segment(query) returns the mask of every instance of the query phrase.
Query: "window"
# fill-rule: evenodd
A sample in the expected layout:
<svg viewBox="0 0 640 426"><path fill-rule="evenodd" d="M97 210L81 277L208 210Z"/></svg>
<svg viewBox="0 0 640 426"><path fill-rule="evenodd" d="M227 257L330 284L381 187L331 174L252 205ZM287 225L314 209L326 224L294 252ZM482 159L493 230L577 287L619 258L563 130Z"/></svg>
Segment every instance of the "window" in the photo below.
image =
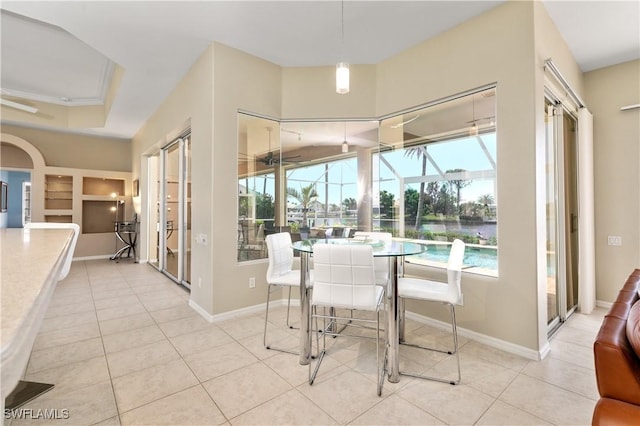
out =
<svg viewBox="0 0 640 426"><path fill-rule="evenodd" d="M373 228L391 231L395 236L429 241L431 246L427 253L409 261L426 264L446 262L448 251L441 259L434 255L436 246L456 238L463 239L468 245L465 265L497 274L497 150L495 104L495 89L492 88L386 119L381 122L381 135L380 152L374 156L373 164L375 168Z"/></svg>
<svg viewBox="0 0 640 426"><path fill-rule="evenodd" d="M343 236L347 228L355 229L361 222L370 218L370 214L365 213L371 207L371 158L378 148L378 120L348 121L278 122L239 112L238 155L238 261L261 259L267 257L263 238L271 232L290 231L293 240L319 235L326 235L327 230L333 229L333 235Z"/></svg>
<svg viewBox="0 0 640 426"><path fill-rule="evenodd" d="M406 260L413 263L442 267L447 262L449 242L458 237L467 243L465 270L497 275L497 156L495 87L452 98L381 120L333 121L276 121L240 113L238 141L238 261L267 258L264 236L272 232L289 231L294 239L328 235L343 236L346 230L386 230L397 236L420 241L428 246L427 253Z"/></svg>

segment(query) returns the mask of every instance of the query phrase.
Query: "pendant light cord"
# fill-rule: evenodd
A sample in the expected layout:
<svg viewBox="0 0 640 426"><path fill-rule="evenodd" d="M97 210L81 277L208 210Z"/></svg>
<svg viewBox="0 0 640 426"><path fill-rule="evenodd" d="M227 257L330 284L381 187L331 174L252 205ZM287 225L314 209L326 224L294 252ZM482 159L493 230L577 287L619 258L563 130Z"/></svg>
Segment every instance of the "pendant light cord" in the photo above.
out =
<svg viewBox="0 0 640 426"><path fill-rule="evenodd" d="M344 11L344 0L341 0L341 58L340 62L344 62Z"/></svg>

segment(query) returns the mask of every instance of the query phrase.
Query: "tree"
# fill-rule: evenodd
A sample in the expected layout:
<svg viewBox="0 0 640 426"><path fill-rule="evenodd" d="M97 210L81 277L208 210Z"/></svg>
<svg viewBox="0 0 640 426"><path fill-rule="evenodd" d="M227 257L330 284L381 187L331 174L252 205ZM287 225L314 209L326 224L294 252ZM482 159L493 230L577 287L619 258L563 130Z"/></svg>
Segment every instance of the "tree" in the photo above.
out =
<svg viewBox="0 0 640 426"><path fill-rule="evenodd" d="M308 226L307 217L309 206L314 200L318 195L314 187L313 182L307 186L303 187L298 192L295 188L287 187L287 195L292 197L296 199L300 204L302 210L303 216L303 226Z"/></svg>
<svg viewBox="0 0 640 426"><path fill-rule="evenodd" d="M357 208L357 203L355 199L351 197L347 198L345 198L342 203L344 211L345 210L356 210Z"/></svg>
<svg viewBox="0 0 640 426"><path fill-rule="evenodd" d="M456 205L456 198L454 194L453 196L454 187L451 183L447 182L441 185L438 192L438 196L437 201L434 207L434 213L440 213L446 216L450 216L454 214Z"/></svg>
<svg viewBox="0 0 640 426"><path fill-rule="evenodd" d="M495 200L492 194L484 194L478 197L478 203L485 205L485 206L492 205L495 203Z"/></svg>
<svg viewBox="0 0 640 426"><path fill-rule="evenodd" d="M380 192L380 211L381 217L383 216L389 218L393 217L392 216L394 201L394 194L384 190Z"/></svg>
<svg viewBox="0 0 640 426"><path fill-rule="evenodd" d="M407 149L404 155L409 158L417 157L422 159L421 176L426 176L426 164L427 158L425 148L421 146L417 147ZM425 184L424 180L421 180L420 185L420 189L418 193L418 202L415 215L415 228L417 231L420 227L423 208L423 197Z"/></svg>
<svg viewBox="0 0 640 426"><path fill-rule="evenodd" d="M490 214L490 210L489 206L495 204L495 199L492 194L484 194L480 196L479 195L478 201L483 207L485 216L489 216Z"/></svg>
<svg viewBox="0 0 640 426"><path fill-rule="evenodd" d="M275 218L275 208L273 199L270 194L262 194L258 193L256 196L256 217L259 219L271 219Z"/></svg>
<svg viewBox="0 0 640 426"><path fill-rule="evenodd" d="M424 199L424 209L428 213L436 213L436 207L438 203L440 191L440 186L439 182L435 181L436 182L429 182L426 186L426 190L423 195Z"/></svg>
<svg viewBox="0 0 640 426"><path fill-rule="evenodd" d="M456 206L459 214L461 195L460 197L460 192L462 188L466 187L472 183L472 180L457 179L453 179L448 181L456 190ZM467 172L463 169L453 169L451 170L447 170L446 173L456 173Z"/></svg>
<svg viewBox="0 0 640 426"><path fill-rule="evenodd" d="M419 202L419 195L417 190L410 187L405 190L404 199L405 217L414 217L417 213L418 206Z"/></svg>

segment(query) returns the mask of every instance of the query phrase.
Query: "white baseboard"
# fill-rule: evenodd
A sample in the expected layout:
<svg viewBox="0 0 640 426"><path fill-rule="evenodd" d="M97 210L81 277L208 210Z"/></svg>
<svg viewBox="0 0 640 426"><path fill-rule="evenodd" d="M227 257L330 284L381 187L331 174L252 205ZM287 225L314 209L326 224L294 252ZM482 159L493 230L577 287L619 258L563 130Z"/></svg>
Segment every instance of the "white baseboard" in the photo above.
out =
<svg viewBox="0 0 640 426"><path fill-rule="evenodd" d="M213 315L209 314L206 310L190 299L189 302L189 306L191 307L210 323L220 322L249 314L263 313L266 307L266 303L251 306L219 314ZM274 307L277 306L286 306L287 302L287 299L281 299L279 300L274 300L270 301L270 306ZM291 306L299 306L299 299L291 299Z"/></svg>
<svg viewBox="0 0 640 426"><path fill-rule="evenodd" d="M549 352L550 348L548 343L539 351L537 351L499 339L459 327L457 328L459 335L506 352L523 357L527 359L538 361L545 358ZM264 303L219 314L213 315L210 314L196 303L190 300L189 305L204 318L211 323L223 321L245 315L265 312L266 303ZM407 311L406 318L414 320L420 323L444 330L450 330L451 326L450 324ZM286 306L288 299L272 300L270 306ZM291 299L291 306L299 306L299 299Z"/></svg>
<svg viewBox="0 0 640 426"><path fill-rule="evenodd" d="M85 261L92 260L111 259L109 258L113 255L112 254L109 254L105 255L87 256L81 257L77 257L73 258L73 261Z"/></svg>
<svg viewBox="0 0 640 426"><path fill-rule="evenodd" d="M612 303L611 302L607 302L598 300L596 302L596 306L599 307L607 309L610 309L612 305Z"/></svg>
<svg viewBox="0 0 640 426"><path fill-rule="evenodd" d="M456 327L459 335L506 352L536 361L543 359L549 351L548 347L538 351L518 345L499 339L459 327ZM444 330L451 330L451 324L444 322L410 312L406 311L406 318L411 319L420 323Z"/></svg>

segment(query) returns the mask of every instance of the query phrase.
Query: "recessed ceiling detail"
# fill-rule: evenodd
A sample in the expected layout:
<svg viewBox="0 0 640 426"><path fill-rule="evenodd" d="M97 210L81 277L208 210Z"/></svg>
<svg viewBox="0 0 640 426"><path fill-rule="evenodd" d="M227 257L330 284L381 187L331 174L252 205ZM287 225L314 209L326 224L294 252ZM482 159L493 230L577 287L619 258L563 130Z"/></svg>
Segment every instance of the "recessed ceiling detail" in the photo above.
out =
<svg viewBox="0 0 640 426"><path fill-rule="evenodd" d="M15 97L67 106L103 105L114 72L115 64L109 59L93 48L59 27L2 10L1 48L2 52L1 79L2 94Z"/></svg>

